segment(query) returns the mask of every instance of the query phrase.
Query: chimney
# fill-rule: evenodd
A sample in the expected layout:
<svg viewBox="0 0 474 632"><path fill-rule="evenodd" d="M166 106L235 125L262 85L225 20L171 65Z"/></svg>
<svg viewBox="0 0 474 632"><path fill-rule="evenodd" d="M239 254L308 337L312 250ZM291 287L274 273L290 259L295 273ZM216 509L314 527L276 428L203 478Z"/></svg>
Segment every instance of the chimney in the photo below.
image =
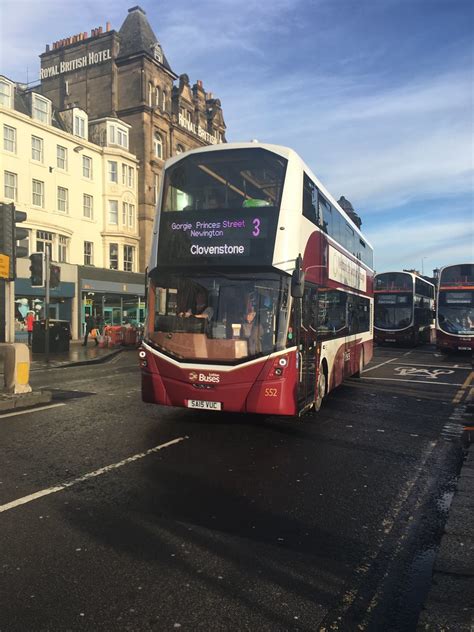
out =
<svg viewBox="0 0 474 632"><path fill-rule="evenodd" d="M106 32L109 32L111 29L111 24L108 20L106 23Z"/></svg>

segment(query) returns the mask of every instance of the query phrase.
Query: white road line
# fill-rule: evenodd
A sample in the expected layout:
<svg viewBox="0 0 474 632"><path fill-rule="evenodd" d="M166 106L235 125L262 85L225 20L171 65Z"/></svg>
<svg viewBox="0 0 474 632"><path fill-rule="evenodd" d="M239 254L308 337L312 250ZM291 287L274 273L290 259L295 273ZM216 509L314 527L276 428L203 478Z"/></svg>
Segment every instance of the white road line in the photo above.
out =
<svg viewBox="0 0 474 632"><path fill-rule="evenodd" d="M0 506L0 513L4 512L17 507L31 502L37 499L69 488L87 480L97 477L110 471L121 467L132 462L139 460L151 454L190 438L187 436L183 436L175 439L163 444L154 447L144 452L134 455L114 464L109 465L84 475L71 481L54 486L15 500Z"/></svg>
<svg viewBox="0 0 474 632"><path fill-rule="evenodd" d="M436 380L430 380L404 379L393 378L373 377L363 377L359 379L375 380L390 381L403 382L420 383L436 385L445 385L458 387L463 385L462 384L441 382Z"/></svg>
<svg viewBox="0 0 474 632"><path fill-rule="evenodd" d="M49 405L43 406L30 409L19 410L11 413L0 414L0 419L15 416L27 414L37 412L44 410L67 405L64 403L56 403Z"/></svg>
<svg viewBox="0 0 474 632"><path fill-rule="evenodd" d="M396 360L398 358L393 358L391 359L386 361L382 363L369 368L364 369L361 373L365 373L373 370Z"/></svg>

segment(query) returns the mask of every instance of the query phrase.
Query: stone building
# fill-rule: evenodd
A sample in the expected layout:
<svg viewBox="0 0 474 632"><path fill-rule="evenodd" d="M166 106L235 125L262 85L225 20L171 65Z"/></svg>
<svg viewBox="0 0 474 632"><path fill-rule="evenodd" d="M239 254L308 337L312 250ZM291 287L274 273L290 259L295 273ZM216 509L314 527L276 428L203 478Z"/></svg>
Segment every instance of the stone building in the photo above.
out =
<svg viewBox="0 0 474 632"><path fill-rule="evenodd" d="M186 74L177 75L172 69L142 9L137 6L130 9L119 31L112 30L108 22L104 31L101 27L56 42L41 55L41 93L51 100L58 110L79 107L86 111L90 120L112 119L116 117L130 125L129 135L130 149L139 159L138 184L138 212L140 243L139 269L143 270L148 263L156 205L164 161L170 156L203 145L225 142L225 126L220 101L204 90L202 81L197 81L192 87Z"/></svg>

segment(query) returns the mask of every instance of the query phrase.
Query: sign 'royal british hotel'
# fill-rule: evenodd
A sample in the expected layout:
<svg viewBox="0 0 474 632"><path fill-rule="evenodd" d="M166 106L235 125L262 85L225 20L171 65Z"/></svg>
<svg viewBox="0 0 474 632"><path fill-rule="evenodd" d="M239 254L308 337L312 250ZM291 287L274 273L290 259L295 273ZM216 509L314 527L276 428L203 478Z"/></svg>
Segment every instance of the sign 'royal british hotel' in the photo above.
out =
<svg viewBox="0 0 474 632"><path fill-rule="evenodd" d="M144 269L148 262L156 203L164 160L171 156L199 146L224 142L226 128L220 102L210 93L206 93L200 80L191 86L187 74L174 74L142 8L137 6L130 9L119 31L112 30L108 22L105 30L98 28L89 33L82 33L56 42L41 55L41 69L40 73L42 93L50 99L57 111L79 106L88 114L89 120L108 119L119 119L129 126L129 150L135 154L141 163L138 173L140 248L140 268Z"/></svg>

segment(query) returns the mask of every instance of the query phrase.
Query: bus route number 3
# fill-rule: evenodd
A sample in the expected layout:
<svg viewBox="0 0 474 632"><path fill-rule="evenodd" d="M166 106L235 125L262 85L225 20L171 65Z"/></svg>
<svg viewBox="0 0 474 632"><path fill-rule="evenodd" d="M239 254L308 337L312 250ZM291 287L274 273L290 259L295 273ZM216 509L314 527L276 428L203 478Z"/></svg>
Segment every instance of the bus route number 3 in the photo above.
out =
<svg viewBox="0 0 474 632"><path fill-rule="evenodd" d="M252 232L252 234L254 237L258 237L260 234L260 228L261 220L258 218L254 218L252 221L254 228Z"/></svg>
<svg viewBox="0 0 474 632"><path fill-rule="evenodd" d="M264 395L266 397L277 397L278 391L278 389L276 388L265 388Z"/></svg>

